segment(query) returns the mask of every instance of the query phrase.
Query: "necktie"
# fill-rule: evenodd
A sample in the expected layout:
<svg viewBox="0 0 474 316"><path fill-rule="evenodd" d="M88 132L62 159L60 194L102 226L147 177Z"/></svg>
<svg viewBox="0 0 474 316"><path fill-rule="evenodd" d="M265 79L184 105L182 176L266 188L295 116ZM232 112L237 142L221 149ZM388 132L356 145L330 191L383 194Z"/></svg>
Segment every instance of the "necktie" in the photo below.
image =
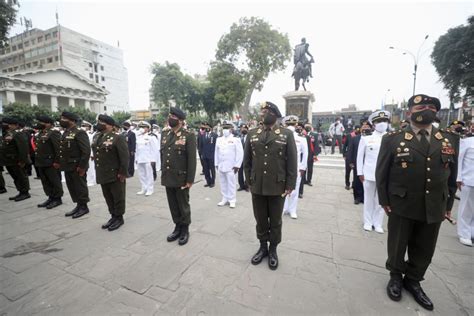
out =
<svg viewBox="0 0 474 316"><path fill-rule="evenodd" d="M422 147L424 152L427 154L428 154L430 146L430 145L427 139L428 132L425 130L423 129L419 131L419 133L421 136L420 143Z"/></svg>

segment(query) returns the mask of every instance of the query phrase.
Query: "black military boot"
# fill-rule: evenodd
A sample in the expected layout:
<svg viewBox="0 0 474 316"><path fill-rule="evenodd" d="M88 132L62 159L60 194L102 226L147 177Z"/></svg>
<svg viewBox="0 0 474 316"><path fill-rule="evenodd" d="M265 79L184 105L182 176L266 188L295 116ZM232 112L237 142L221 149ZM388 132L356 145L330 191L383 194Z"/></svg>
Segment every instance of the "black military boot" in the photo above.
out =
<svg viewBox="0 0 474 316"><path fill-rule="evenodd" d="M387 290L387 294L389 298L395 301L400 301L402 296L402 275L400 274L395 273L391 273L389 282L388 282L386 290Z"/></svg>
<svg viewBox="0 0 474 316"><path fill-rule="evenodd" d="M434 309L434 305L430 299L423 290L419 282L417 281L412 280L405 277L403 280L403 286L406 290L412 294L416 302L424 308L431 311Z"/></svg>
<svg viewBox="0 0 474 316"><path fill-rule="evenodd" d="M102 225L101 228L104 229L108 229L111 225L116 219L113 215L108 221L108 222Z"/></svg>
<svg viewBox="0 0 474 316"><path fill-rule="evenodd" d="M21 193L18 193L17 195L10 197L9 196L9 200L17 200L15 199L21 195Z"/></svg>
<svg viewBox="0 0 474 316"><path fill-rule="evenodd" d="M181 231L178 242L179 245L184 245L188 242L189 236L189 225L183 225L182 224Z"/></svg>
<svg viewBox="0 0 474 316"><path fill-rule="evenodd" d="M52 202L52 198L50 197L48 197L48 199L42 203L38 204L37 207L41 208L45 207Z"/></svg>
<svg viewBox="0 0 474 316"><path fill-rule="evenodd" d="M252 257L251 262L253 265L257 265L258 264L262 261L264 257L268 256L268 246L266 241L261 241L260 243L260 247L256 254Z"/></svg>
<svg viewBox="0 0 474 316"><path fill-rule="evenodd" d="M269 250L269 254L268 265L271 270L276 270L278 266L278 264L277 247L276 245L270 244Z"/></svg>
<svg viewBox="0 0 474 316"><path fill-rule="evenodd" d="M176 224L174 231L169 235L167 237L167 241L170 242L177 240L179 238L181 231L181 226L178 224Z"/></svg>
<svg viewBox="0 0 474 316"><path fill-rule="evenodd" d="M27 192L22 192L24 193L20 193L14 200L16 202L22 201L31 197L31 195Z"/></svg>
<svg viewBox="0 0 474 316"><path fill-rule="evenodd" d="M73 219L79 218L80 217L90 212L89 211L87 204L80 204L78 210L72 216Z"/></svg>
<svg viewBox="0 0 474 316"><path fill-rule="evenodd" d="M124 221L123 216L117 216L113 222L112 222L108 228L108 231L113 231L117 229L123 225L124 223Z"/></svg>
<svg viewBox="0 0 474 316"><path fill-rule="evenodd" d="M65 214L66 217L74 215L79 209L80 205L78 203L75 208L70 211L66 213Z"/></svg>
<svg viewBox="0 0 474 316"><path fill-rule="evenodd" d="M60 205L62 205L62 199L60 198L54 198L56 199L52 199L52 200L46 207L47 209L51 209L56 207Z"/></svg>

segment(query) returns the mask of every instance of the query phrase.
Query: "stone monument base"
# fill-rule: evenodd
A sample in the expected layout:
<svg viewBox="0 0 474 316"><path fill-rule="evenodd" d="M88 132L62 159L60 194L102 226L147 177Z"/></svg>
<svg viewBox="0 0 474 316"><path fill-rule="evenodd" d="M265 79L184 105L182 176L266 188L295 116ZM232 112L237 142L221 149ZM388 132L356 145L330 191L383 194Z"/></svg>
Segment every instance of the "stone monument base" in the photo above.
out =
<svg viewBox="0 0 474 316"><path fill-rule="evenodd" d="M309 91L292 91L283 95L286 105L286 115L294 115L298 116L300 120L306 120L310 125L312 122L312 105L315 100L314 94Z"/></svg>

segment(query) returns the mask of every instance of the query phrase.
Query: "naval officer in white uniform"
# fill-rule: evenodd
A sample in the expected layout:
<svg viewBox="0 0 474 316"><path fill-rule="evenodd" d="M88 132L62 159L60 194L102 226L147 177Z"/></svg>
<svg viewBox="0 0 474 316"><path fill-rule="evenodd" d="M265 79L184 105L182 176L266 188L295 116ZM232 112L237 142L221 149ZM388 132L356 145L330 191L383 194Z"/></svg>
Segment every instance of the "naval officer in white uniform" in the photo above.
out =
<svg viewBox="0 0 474 316"><path fill-rule="evenodd" d="M135 156L139 177L141 184L141 190L136 194L148 196L152 195L154 191L154 181L151 163L159 161L160 151L160 144L156 136L150 135L150 131L151 125L147 122L143 121L138 124L139 128L136 135L136 151Z"/></svg>

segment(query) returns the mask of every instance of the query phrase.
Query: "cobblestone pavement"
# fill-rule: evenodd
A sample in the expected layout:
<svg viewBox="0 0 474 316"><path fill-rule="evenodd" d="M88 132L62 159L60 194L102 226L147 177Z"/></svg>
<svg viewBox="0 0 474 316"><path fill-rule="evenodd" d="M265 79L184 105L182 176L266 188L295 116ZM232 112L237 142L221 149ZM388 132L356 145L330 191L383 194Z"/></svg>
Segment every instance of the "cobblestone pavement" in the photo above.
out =
<svg viewBox="0 0 474 316"><path fill-rule="evenodd" d="M284 216L283 240L279 248L280 266L277 271L269 270L265 261L258 266L250 265L250 259L258 247L249 193L238 192L237 209L216 206L220 198L219 188L204 188L200 175L191 191L192 217L190 242L185 246L167 242L166 237L173 229L163 187L157 184L152 197L137 196L138 180L136 176L127 183L127 208L124 227L114 232L103 231L100 227L109 217L99 186L90 187L91 213L79 219L65 218L64 213L73 207L68 194L64 197L65 204L53 210L38 209L35 205L44 200L40 181L32 179L32 199L16 203L8 200L8 196L16 195L10 176L6 175L8 193L0 196L0 315L115 315L119 314L150 315L180 314L243 315L263 314L270 315L326 315L405 315L432 314L422 309L406 291L400 303L393 302L386 296L385 287L389 276L384 267L386 256L386 234L364 232L361 225L362 205L354 205L351 192L344 189L343 169L339 168L322 168L316 163L313 186L305 186L305 197L299 201L299 217L296 221ZM434 315L474 315L474 262L473 249L462 245L457 240L455 227L445 221L442 226L435 257L422 285L435 304Z"/></svg>

